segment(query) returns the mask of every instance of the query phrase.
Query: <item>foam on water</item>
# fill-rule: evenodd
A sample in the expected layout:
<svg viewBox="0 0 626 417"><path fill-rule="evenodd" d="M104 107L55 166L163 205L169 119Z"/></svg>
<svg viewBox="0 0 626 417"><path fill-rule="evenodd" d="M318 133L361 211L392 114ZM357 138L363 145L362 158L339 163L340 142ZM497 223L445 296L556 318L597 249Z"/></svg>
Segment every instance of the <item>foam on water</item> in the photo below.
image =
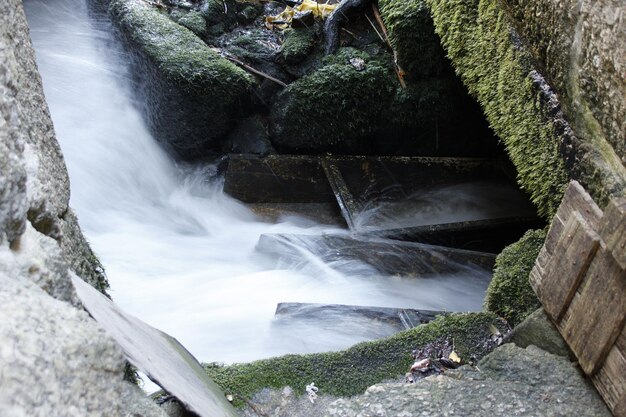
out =
<svg viewBox="0 0 626 417"><path fill-rule="evenodd" d="M271 325L277 302L310 302L479 311L488 279L488 273L460 280L453 277L424 280L413 280L364 274L363 264L342 265L341 271L310 256L310 261L291 269L280 268L273 260L253 251L262 233L319 233L333 231L326 227L292 219L274 224L261 222L245 207L224 194L220 180L211 180L214 168L210 166L191 168L178 165L162 151L146 128L134 102L126 57L113 40L108 22L90 20L85 4L79 0L26 0L25 4L45 90L58 138L66 160L72 184L71 204L89 241L105 267L111 286L111 295L123 309L176 337L200 360L229 362L250 360L282 354L340 349L375 335L364 327L357 329L344 325L335 328L313 322L289 327Z"/></svg>

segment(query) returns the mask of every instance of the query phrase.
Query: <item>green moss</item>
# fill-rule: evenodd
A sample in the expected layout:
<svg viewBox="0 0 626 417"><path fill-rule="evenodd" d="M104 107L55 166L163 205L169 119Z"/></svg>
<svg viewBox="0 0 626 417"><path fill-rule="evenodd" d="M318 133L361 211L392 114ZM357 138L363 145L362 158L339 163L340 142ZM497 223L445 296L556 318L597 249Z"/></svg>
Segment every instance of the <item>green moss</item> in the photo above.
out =
<svg viewBox="0 0 626 417"><path fill-rule="evenodd" d="M381 15L387 28L390 41L397 53L398 62L401 68L406 72L409 81L416 79L437 75L448 68L444 51L434 30L432 20L425 2L421 0L380 0L379 4Z"/></svg>
<svg viewBox="0 0 626 417"><path fill-rule="evenodd" d="M560 203L568 177L559 150L558 133L529 75L532 70L530 55L517 46L505 14L495 0L425 0L430 8L436 30L456 70L471 93L479 101L492 128L505 144L509 155L518 170L518 182L531 196L541 215L550 219Z"/></svg>
<svg viewBox="0 0 626 417"><path fill-rule="evenodd" d="M223 366L212 364L204 365L207 372L226 394L238 394L249 399L253 394L266 387L279 388L290 385L297 393L304 393L305 385L314 382L322 394L349 396L361 393L369 386L387 379L399 377L407 372L413 360L411 354L412 350L441 338L454 339L455 349L462 358L480 358L489 352L484 339L489 339L491 335L489 324L501 325L491 313L471 313L469 314L455 314L438 318L432 322L397 334L386 339L358 344L344 351L302 355L290 355L248 363Z"/></svg>
<svg viewBox="0 0 626 417"><path fill-rule="evenodd" d="M237 97L251 85L252 80L248 74L213 51L199 38L189 30L173 22L162 13L140 1L128 0L112 0L109 10L115 21L125 32L133 43L157 66L161 74L169 80L179 84L191 92L209 89L222 101L227 102Z"/></svg>
<svg viewBox="0 0 626 417"><path fill-rule="evenodd" d="M285 39L281 51L286 63L293 64L300 62L305 59L314 47L315 35L313 28L302 28L298 29L289 29L285 31Z"/></svg>
<svg viewBox="0 0 626 417"><path fill-rule="evenodd" d="M178 19L178 24L182 25L193 32L198 36L202 36L206 33L207 29L207 25L205 20L203 16L199 12L191 11Z"/></svg>
<svg viewBox="0 0 626 417"><path fill-rule="evenodd" d="M545 239L546 233L542 230L529 231L517 242L507 247L497 256L493 278L488 288L485 304L486 309L504 318L514 327L541 306L529 282L529 275Z"/></svg>
<svg viewBox="0 0 626 417"><path fill-rule="evenodd" d="M345 146L373 132L382 122L395 92L391 70L389 64L350 48L346 48L339 51L337 55L328 57L321 68L289 85L280 95L274 107L272 116L275 140L278 147L287 146L290 151L324 151L333 146ZM365 69L359 71L349 62L353 57L365 60Z"/></svg>

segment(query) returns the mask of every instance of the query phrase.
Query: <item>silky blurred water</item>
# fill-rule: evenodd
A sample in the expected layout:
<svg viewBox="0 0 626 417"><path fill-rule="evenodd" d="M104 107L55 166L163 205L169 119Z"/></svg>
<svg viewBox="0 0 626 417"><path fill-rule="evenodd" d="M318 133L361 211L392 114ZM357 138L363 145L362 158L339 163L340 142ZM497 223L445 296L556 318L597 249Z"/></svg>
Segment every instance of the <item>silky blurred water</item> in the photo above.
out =
<svg viewBox="0 0 626 417"><path fill-rule="evenodd" d="M331 233L332 228L293 218L273 224L260 221L246 208L223 193L220 179L214 179L214 166L191 167L179 166L162 151L148 131L134 101L126 57L114 40L107 19L93 20L81 0L26 0L25 5L46 95L58 138L65 157L72 185L71 204L90 243L106 269L113 299L126 311L176 337L201 361L239 362L282 354L335 350L381 335L380 329L373 331L364 323L331 324L313 322L273 325L273 316L277 302L305 302L351 304L464 311L480 309L490 273L484 271L463 276L415 280L378 275L365 265L353 260L344 262L340 269L324 263L311 254L299 266L286 268L274 259L255 252L254 247L262 233Z"/></svg>

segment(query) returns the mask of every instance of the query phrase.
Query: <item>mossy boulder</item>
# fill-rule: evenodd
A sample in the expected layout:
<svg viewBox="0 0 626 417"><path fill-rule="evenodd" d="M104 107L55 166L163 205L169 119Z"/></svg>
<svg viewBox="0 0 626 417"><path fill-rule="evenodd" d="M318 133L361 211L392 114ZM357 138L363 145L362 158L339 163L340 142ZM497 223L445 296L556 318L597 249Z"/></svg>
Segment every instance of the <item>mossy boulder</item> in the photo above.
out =
<svg viewBox="0 0 626 417"><path fill-rule="evenodd" d="M489 130L475 101L466 94L461 83L450 70L447 75L417 78L408 83L407 88L401 87L393 67L393 58L390 53L381 52L374 56L352 48L342 48L334 55L327 56L319 69L295 81L278 96L270 116L273 144L280 152L303 153L338 153L467 156L483 156L499 152L497 141Z"/></svg>
<svg viewBox="0 0 626 417"><path fill-rule="evenodd" d="M178 19L177 23L185 27L193 32L199 36L205 36L207 29L207 25L205 20L201 13L194 11L190 11Z"/></svg>
<svg viewBox="0 0 626 417"><path fill-rule="evenodd" d="M383 123L385 114L395 93L389 65L379 59L353 49L346 48L327 58L321 68L309 75L303 77L288 86L278 97L272 109L271 117L273 142L277 149L287 152L308 152L317 153L335 150L354 149L360 139L371 134ZM363 60L364 68L360 70L350 63L352 59Z"/></svg>
<svg viewBox="0 0 626 417"><path fill-rule="evenodd" d="M425 1L417 0L379 0L379 6L381 15L388 31L389 39L397 54L398 64L407 74L408 81L439 75L443 72L450 72L450 66L438 36L436 35L431 17Z"/></svg>
<svg viewBox="0 0 626 417"><path fill-rule="evenodd" d="M496 258L494 274L487 291L485 302L486 309L506 319L512 326L516 326L537 309L541 306L529 282L529 276L541 248L544 242L546 234L543 230L532 230L525 233L519 241L505 248Z"/></svg>
<svg viewBox="0 0 626 417"><path fill-rule="evenodd" d="M285 31L285 36L281 51L281 52L286 64L296 64L302 62L310 54L314 47L316 36L313 27L290 29Z"/></svg>
<svg viewBox="0 0 626 417"><path fill-rule="evenodd" d="M413 361L411 354L412 350L443 338L454 340L456 352L465 360L471 358L480 359L496 346L485 342L490 340L492 335L489 325L495 325L503 332L505 325L490 313L472 313L468 314L456 314L440 317L430 323L397 334L386 339L358 344L344 351L302 355L290 355L243 364L224 366L213 364L204 365L209 375L225 393L251 398L253 394L264 388L280 388L288 385L297 393L303 393L307 384L314 382L322 394L341 396L351 396L364 392L366 388L376 383L406 375Z"/></svg>
<svg viewBox="0 0 626 417"><path fill-rule="evenodd" d="M139 0L112 0L108 11L134 54L134 68L140 83L147 120L156 138L170 148L181 158L192 159L204 156L208 152L219 147L220 140L228 131L233 122L241 117L242 104L247 100L252 80L248 74L213 51L191 31L173 21L158 10Z"/></svg>

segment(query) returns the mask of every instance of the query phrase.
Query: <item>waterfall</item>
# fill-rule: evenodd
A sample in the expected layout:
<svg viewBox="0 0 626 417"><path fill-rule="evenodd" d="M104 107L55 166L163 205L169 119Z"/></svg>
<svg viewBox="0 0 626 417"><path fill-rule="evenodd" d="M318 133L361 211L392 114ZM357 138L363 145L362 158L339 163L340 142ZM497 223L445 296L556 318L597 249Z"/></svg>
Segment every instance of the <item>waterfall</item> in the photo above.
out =
<svg viewBox="0 0 626 417"><path fill-rule="evenodd" d="M294 217L274 224L262 222L244 206L226 195L212 165L190 167L177 164L158 146L143 122L133 95L133 80L128 70L127 57L115 40L108 20L91 18L82 0L24 0L47 100L71 179L71 204L92 247L105 267L111 286L111 296L123 309L177 338L201 361L240 362L288 353L300 353L341 349L357 342L382 335L369 329L366 323L354 323L337 326L311 321L290 325L276 325L273 318L277 302L315 302L466 311L480 309L489 276L487 272L464 277L441 276L433 279L407 279L370 273L364 264L352 260L339 269L309 256L310 260L297 266L284 267L272 257L255 252L255 246L262 233L320 234L338 231Z"/></svg>

